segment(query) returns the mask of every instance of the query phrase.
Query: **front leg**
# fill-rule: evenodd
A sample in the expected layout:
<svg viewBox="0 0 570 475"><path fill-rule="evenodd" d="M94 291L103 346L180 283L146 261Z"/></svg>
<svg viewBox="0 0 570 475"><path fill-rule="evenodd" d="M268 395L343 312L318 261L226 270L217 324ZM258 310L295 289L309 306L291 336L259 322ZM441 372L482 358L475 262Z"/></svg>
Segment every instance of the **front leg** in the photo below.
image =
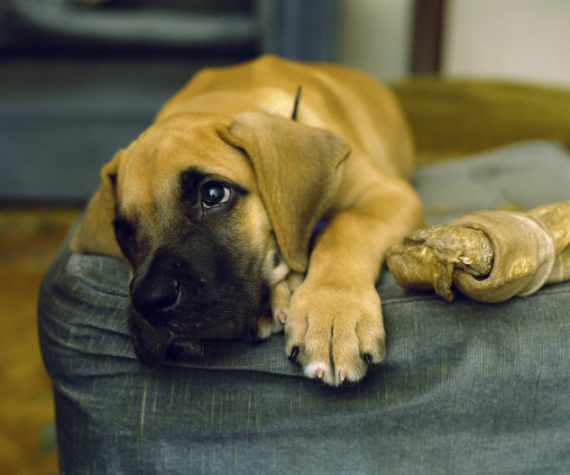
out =
<svg viewBox="0 0 570 475"><path fill-rule="evenodd" d="M347 382L358 382L366 373L369 366L381 363L385 355L385 338L380 298L375 288L375 283L379 276L384 256L390 247L422 222L421 204L414 191L406 184L390 177L390 182L383 182L361 194L362 198L352 207L336 214L319 237L311 255L308 272L304 281L293 295L289 315L285 323L286 351L290 358L300 363L308 377L321 380L330 385L337 386Z"/></svg>
<svg viewBox="0 0 570 475"><path fill-rule="evenodd" d="M261 340L269 338L273 333L279 333L283 331L284 325L289 313L290 302L292 296L303 280L303 275L292 271L284 279L274 284L271 290L271 314L260 317L257 321L257 338Z"/></svg>

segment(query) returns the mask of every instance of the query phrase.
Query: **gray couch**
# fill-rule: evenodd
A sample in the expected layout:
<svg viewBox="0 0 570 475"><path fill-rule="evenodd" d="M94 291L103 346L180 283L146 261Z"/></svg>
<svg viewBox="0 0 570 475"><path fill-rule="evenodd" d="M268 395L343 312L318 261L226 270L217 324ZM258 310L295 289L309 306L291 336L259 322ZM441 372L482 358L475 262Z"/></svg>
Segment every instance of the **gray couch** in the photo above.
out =
<svg viewBox="0 0 570 475"><path fill-rule="evenodd" d="M275 336L263 344L211 342L204 360L184 360L180 346L173 348L166 367L148 370L136 360L127 333L124 317L127 295L128 271L122 264L110 258L72 255L64 247L44 280L39 305L40 338L45 363L54 384L59 454L62 473L101 474L205 473L409 474L569 473L570 466L570 284L550 285L534 295L497 305L479 304L460 297L451 305L430 294L410 294L398 287L386 272L379 285L388 338L388 355L385 363L352 388L332 389L307 380L285 356L282 336ZM416 181L432 224L478 209L511 206L532 207L539 204L570 199L570 156L555 143L531 142L420 169Z"/></svg>

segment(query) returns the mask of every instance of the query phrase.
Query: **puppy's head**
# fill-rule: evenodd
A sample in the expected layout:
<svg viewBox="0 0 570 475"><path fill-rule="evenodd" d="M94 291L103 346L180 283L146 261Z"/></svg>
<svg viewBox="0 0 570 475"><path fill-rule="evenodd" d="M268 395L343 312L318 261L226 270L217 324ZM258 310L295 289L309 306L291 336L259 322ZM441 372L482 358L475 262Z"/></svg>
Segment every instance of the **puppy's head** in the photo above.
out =
<svg viewBox="0 0 570 475"><path fill-rule="evenodd" d="M340 165L348 154L348 148L333 134L266 113L251 112L237 116L230 126L193 116L180 114L152 126L103 168L101 186L91 201L72 247L80 252L114 255L125 260L131 268L129 326L137 355L144 363L151 365L161 362L171 341L178 336L195 341L214 339L255 338L257 319L267 313L270 289L291 270L306 271L310 235L319 218L324 214L338 185Z"/></svg>

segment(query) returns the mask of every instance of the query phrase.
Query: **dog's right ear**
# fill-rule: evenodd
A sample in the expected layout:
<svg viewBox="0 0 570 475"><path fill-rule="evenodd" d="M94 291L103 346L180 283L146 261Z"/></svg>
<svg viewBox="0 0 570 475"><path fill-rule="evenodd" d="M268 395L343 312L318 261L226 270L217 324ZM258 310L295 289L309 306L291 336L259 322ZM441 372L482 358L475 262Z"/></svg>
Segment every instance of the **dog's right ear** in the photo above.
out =
<svg viewBox="0 0 570 475"><path fill-rule="evenodd" d="M102 168L100 186L90 200L80 225L72 239L70 245L71 250L76 253L106 255L125 260L117 243L113 227L113 221L115 217L116 199L116 185L118 169L123 150L119 150L110 162Z"/></svg>
<svg viewBox="0 0 570 475"><path fill-rule="evenodd" d="M299 273L304 273L308 267L309 244L311 236L317 224L329 207L340 182L342 165L349 155L350 149L342 139L328 130L314 127L274 114L263 112L245 112L237 115L229 126L220 126L218 131L222 139L245 152L251 162L262 201L266 209L282 255L290 268Z"/></svg>

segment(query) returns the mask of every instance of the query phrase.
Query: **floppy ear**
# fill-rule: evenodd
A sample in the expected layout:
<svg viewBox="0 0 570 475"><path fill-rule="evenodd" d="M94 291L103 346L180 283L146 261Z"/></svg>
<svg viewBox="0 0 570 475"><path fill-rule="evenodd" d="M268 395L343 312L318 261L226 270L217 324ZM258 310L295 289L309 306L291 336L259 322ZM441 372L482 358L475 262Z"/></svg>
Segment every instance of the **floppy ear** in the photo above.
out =
<svg viewBox="0 0 570 475"><path fill-rule="evenodd" d="M327 210L340 181L340 165L348 157L350 149L341 139L327 130L311 127L280 116L261 112L247 112L237 116L228 128L222 128L220 132L225 141L245 151L251 161L262 200L266 208L282 254L289 266L296 272L303 272L307 269L309 240L318 221Z"/></svg>
<svg viewBox="0 0 570 475"><path fill-rule="evenodd" d="M125 260L116 241L113 226L113 221L115 216L116 198L116 186L117 172L123 150L119 150L115 155L113 159L102 168L100 186L90 200L82 220L70 244L70 248L74 252L85 254L97 254L110 256Z"/></svg>

